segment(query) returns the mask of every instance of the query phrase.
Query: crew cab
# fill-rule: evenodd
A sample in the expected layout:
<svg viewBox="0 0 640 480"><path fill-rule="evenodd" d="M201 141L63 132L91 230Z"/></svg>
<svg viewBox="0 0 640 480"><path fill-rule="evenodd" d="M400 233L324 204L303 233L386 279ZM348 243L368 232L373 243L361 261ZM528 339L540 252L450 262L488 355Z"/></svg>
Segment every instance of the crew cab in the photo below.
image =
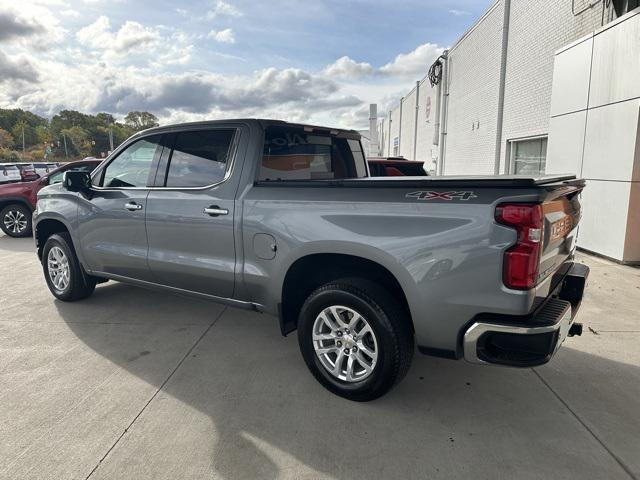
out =
<svg viewBox="0 0 640 480"><path fill-rule="evenodd" d="M94 161L85 161L71 162L40 177L36 175L34 180L23 182L0 185L0 228L7 235L14 237L24 237L32 234L32 213L36 206L37 192L45 186L62 182L63 173L70 170L87 171L93 170L100 163L99 159Z"/></svg>
<svg viewBox="0 0 640 480"><path fill-rule="evenodd" d="M97 283L114 280L208 299L278 317L283 336L296 330L302 356L312 374L327 389L351 400L366 401L383 395L407 374L414 351L477 363L531 368L549 361L566 337L582 332L575 321L589 269L573 260L581 208L579 196L586 183L572 176L404 177L370 178L358 132L269 120L233 120L193 123L155 128L136 134L115 150L94 172L65 172L64 183L41 189L34 217L35 241L49 290L61 301L77 301L92 295Z"/></svg>

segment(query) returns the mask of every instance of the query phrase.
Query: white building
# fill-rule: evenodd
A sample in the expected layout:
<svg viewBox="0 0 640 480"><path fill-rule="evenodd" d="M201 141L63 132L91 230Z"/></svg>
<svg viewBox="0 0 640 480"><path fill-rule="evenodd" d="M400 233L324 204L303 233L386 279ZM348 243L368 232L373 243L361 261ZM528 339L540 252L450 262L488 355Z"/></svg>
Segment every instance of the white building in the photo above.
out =
<svg viewBox="0 0 640 480"><path fill-rule="evenodd" d="M440 84L433 89L426 78L418 83L379 124L381 154L403 156L410 159L431 161L432 170L444 175L525 173L529 174L570 172L585 176L590 181L583 197L585 217L578 244L582 247L618 260L633 263L640 261L640 237L640 213L640 138L637 134L640 90L640 18L637 0L499 0L445 53ZM589 192L608 195L614 188L616 192L615 214L603 210L591 199ZM607 175L592 166L594 156L606 153L611 162L621 162L614 170L620 175ZM604 214L615 226L615 239L596 233L593 227ZM625 118L615 116L623 107L602 109L600 116L588 114L590 109L623 102L628 102ZM606 130L611 137L596 136L605 126L634 119L635 123L622 130ZM602 81L601 91L588 95L593 78ZM583 92L571 102L562 102L575 88ZM578 55L581 71L570 60ZM563 73L554 75L555 59ZM561 88L555 95L552 113L552 92ZM624 147L609 148L616 142ZM599 123L589 124L588 117Z"/></svg>

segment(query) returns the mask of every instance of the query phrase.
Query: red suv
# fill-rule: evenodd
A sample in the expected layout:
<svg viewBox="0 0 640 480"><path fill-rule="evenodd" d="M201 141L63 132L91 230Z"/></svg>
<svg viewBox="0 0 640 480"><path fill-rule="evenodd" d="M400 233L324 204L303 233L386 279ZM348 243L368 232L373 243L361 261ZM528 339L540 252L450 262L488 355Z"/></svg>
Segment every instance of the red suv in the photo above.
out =
<svg viewBox="0 0 640 480"><path fill-rule="evenodd" d="M0 184L0 229L6 234L12 237L25 237L32 234L32 213L36 205L38 191L48 185L60 183L64 172L70 170L92 171L102 160L84 160L66 164L35 180L17 183Z"/></svg>

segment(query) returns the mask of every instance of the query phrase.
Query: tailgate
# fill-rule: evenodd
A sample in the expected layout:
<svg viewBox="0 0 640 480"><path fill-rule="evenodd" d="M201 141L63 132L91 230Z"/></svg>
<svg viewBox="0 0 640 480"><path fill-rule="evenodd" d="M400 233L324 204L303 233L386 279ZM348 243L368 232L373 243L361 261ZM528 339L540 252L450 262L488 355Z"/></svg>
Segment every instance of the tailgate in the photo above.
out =
<svg viewBox="0 0 640 480"><path fill-rule="evenodd" d="M581 218L581 206L579 196L583 186L565 186L549 191L549 195L542 205L543 221L543 236L538 279L538 284L557 271L574 252L576 243L577 228Z"/></svg>

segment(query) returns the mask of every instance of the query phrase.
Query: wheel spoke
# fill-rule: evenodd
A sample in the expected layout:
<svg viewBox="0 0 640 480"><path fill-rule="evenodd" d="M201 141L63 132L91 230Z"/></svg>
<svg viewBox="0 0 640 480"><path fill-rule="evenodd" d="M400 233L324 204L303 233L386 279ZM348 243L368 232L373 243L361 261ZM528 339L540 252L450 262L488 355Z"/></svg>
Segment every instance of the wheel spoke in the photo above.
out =
<svg viewBox="0 0 640 480"><path fill-rule="evenodd" d="M359 344L360 351L361 351L367 355L372 358L375 358L375 353L371 350L370 350L368 346L361 342Z"/></svg>
<svg viewBox="0 0 640 480"><path fill-rule="evenodd" d="M335 340L336 336L332 333L314 333L312 337L314 341L316 341Z"/></svg>
<svg viewBox="0 0 640 480"><path fill-rule="evenodd" d="M338 330L338 325L328 317L330 316L326 314L326 309L325 311L321 312L319 316L326 325L333 331Z"/></svg>
<svg viewBox="0 0 640 480"><path fill-rule="evenodd" d="M340 350L338 347L334 346L331 346L327 347L316 347L316 353L319 355L325 355L329 353L336 352Z"/></svg>
<svg viewBox="0 0 640 480"><path fill-rule="evenodd" d="M348 357L346 371L346 380L348 381L352 381L355 379L354 374L354 368L355 354L353 354Z"/></svg>
<svg viewBox="0 0 640 480"><path fill-rule="evenodd" d="M348 324L348 328L355 332L355 328L358 323L362 318L357 312L353 312L352 316Z"/></svg>
<svg viewBox="0 0 640 480"><path fill-rule="evenodd" d="M337 324L340 328L345 328L347 327L347 323L343 320L339 312L338 311L338 307L332 306L334 307L330 307L330 310Z"/></svg>
<svg viewBox="0 0 640 480"><path fill-rule="evenodd" d="M356 352L352 357L360 364L367 374L368 373L372 371L372 364L367 362L361 354L360 352Z"/></svg>
<svg viewBox="0 0 640 480"><path fill-rule="evenodd" d="M362 338L366 335L369 334L373 334L373 332L371 328L368 324L365 324L365 325L361 330L357 332L358 337Z"/></svg>
<svg viewBox="0 0 640 480"><path fill-rule="evenodd" d="M343 350L339 350L334 366L332 374L333 373L337 378L341 374L342 370L342 366L344 359L345 355Z"/></svg>

